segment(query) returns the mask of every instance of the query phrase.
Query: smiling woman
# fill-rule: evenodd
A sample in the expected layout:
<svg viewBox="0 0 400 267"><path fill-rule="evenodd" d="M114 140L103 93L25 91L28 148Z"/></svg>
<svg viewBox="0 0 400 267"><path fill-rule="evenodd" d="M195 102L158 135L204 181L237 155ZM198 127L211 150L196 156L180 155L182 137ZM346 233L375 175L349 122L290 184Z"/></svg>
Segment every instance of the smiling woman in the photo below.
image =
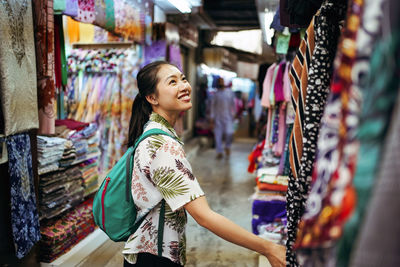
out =
<svg viewBox="0 0 400 267"><path fill-rule="evenodd" d="M187 221L186 211L201 225L226 240L258 252L268 257L272 266L284 266L285 258L285 248L265 240L245 230L224 217L211 210L183 150L183 144L177 135L173 127L181 111L186 111L192 107L191 98L192 89L184 74L175 66L163 61L157 61L145 66L139 71L137 78L139 93L133 103L129 132L129 146L133 145L138 137L144 132L154 129L162 130L169 135L153 135L140 142L135 152L131 184L131 194L136 206L138 218L144 218L136 232L132 233L125 245L123 252L125 259L124 266L183 266L186 262L186 244L185 229Z"/></svg>

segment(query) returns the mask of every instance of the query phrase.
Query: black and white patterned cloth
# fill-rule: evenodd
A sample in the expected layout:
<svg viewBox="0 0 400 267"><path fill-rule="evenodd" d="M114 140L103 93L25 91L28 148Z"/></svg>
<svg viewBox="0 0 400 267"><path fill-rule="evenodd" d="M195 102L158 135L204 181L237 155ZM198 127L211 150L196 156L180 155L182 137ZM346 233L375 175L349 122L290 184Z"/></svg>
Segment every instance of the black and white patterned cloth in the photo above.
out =
<svg viewBox="0 0 400 267"><path fill-rule="evenodd" d="M305 110L303 126L303 149L300 168L297 179L290 173L287 196L288 239L286 244L287 250L286 258L287 266L299 266L293 249L293 245L296 239L297 227L304 210L310 186L313 166L315 156L320 124L328 94L329 94L333 63L340 34L339 23L344 17L346 10L346 1L340 1L326 0L315 17L314 25L315 37L315 48L310 67L308 79L307 94L305 102Z"/></svg>

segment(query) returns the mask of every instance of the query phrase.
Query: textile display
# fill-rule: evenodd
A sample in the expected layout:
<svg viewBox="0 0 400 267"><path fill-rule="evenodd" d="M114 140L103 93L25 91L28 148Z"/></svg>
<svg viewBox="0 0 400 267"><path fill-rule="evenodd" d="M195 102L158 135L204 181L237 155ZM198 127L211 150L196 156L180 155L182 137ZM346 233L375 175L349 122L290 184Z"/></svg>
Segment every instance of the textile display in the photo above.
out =
<svg viewBox="0 0 400 267"><path fill-rule="evenodd" d="M259 235L258 227L260 224L264 224L274 222L278 218L286 218L286 202L277 200L266 201L260 200L254 200L252 206L252 212L253 216L252 221L252 230L255 234Z"/></svg>
<svg viewBox="0 0 400 267"><path fill-rule="evenodd" d="M297 172L297 177L289 173L289 183L287 195L288 240L286 245L287 249L286 258L287 266L298 266L297 260L293 251L293 245L296 239L297 228L299 220L304 212L305 204L307 200L311 181L312 170L315 156L320 124L328 94L330 90L330 84L333 67L333 60L335 56L338 39L340 34L339 21L344 18L346 10L347 3L335 2L328 0L323 3L318 15L315 16L314 24L315 32L315 48L310 65L308 75L307 93L305 97L304 106L304 115L302 134L303 132L303 144L299 168Z"/></svg>
<svg viewBox="0 0 400 267"><path fill-rule="evenodd" d="M361 94L353 84L350 76L345 74L344 69L352 68L357 55L345 43L356 41L358 28L355 20L348 19L343 32L335 62L335 68L330 93L322 120L316 159L314 164L313 181L303 217L300 223L296 246L302 248L311 248L324 247L328 244L332 247L332 241L337 240L340 236L344 222L349 215L354 206L354 188L350 185L354 174L359 144L356 138L356 132L358 125L361 102ZM349 7L347 18L361 15L363 8L354 3Z"/></svg>
<svg viewBox="0 0 400 267"><path fill-rule="evenodd" d="M67 108L67 116L72 119L85 122L96 122L100 133L100 142L101 157L99 165L100 171L109 169L123 154L125 149L124 145L127 141L129 125L129 121L133 101L138 91L136 84L136 75L139 69L139 59L136 51L132 49L125 50L92 50L94 51L73 50L68 59L68 65L70 74L68 80L68 84L66 88L68 97Z"/></svg>
<svg viewBox="0 0 400 267"><path fill-rule="evenodd" d="M1 106L4 118L5 128L5 135L11 135L39 127L37 112L24 112L28 110L34 111L38 110L37 101L37 86L34 33L31 1L25 0L20 1L0 1L0 33L1 37L0 42L0 70ZM14 66L12 69L8 66ZM19 107L25 107L23 110Z"/></svg>
<svg viewBox="0 0 400 267"><path fill-rule="evenodd" d="M37 84L39 115L39 134L54 134L54 126L55 114L54 110L55 92L54 71L55 67L55 49L54 45L55 41L54 26L53 1L45 0L47 1L33 1L33 5L35 29L35 37L37 80Z"/></svg>
<svg viewBox="0 0 400 267"><path fill-rule="evenodd" d="M40 260L44 262L49 262L53 261L62 254L70 250L72 247L89 234L94 231L95 227L92 212L93 198L88 199L58 219L48 221L40 227L40 231L43 239L40 242Z"/></svg>
<svg viewBox="0 0 400 267"><path fill-rule="evenodd" d="M175 44L170 44L168 48L168 61L173 64L177 66L180 71L183 71L182 66L182 60L180 50L180 46Z"/></svg>
<svg viewBox="0 0 400 267"><path fill-rule="evenodd" d="M142 64L143 66L148 64L154 61L161 60L166 60L167 56L167 44L165 40L161 40L157 41L153 41L151 45L149 45L145 46L144 51L144 61Z"/></svg>
<svg viewBox="0 0 400 267"><path fill-rule="evenodd" d="M361 145L359 154L364 156L358 158L357 169L353 181L357 194L357 205L354 213L345 226L344 230L344 234L339 244L339 254L340 264L348 264L350 257L347 252L352 249L355 241L359 232L359 224L366 214L366 209L378 170L380 160L383 156L383 145L389 124L392 111L398 90L399 86L398 81L399 66L398 39L397 33L383 39L377 43L370 57L370 72L361 84L363 89L363 103L358 134ZM376 14L383 11L374 9L376 2L371 3L371 10ZM371 37L379 33L379 29L384 26L382 21L379 27L378 25L375 34L371 31ZM377 40L370 39L371 43ZM368 3L366 1L365 9Z"/></svg>
<svg viewBox="0 0 400 267"><path fill-rule="evenodd" d="M39 218L36 206L36 200L33 177L32 160L30 138L28 134L18 134L6 138L8 157L11 197L11 216L12 232L15 246L16 256L20 259L27 255L35 243L40 240Z"/></svg>

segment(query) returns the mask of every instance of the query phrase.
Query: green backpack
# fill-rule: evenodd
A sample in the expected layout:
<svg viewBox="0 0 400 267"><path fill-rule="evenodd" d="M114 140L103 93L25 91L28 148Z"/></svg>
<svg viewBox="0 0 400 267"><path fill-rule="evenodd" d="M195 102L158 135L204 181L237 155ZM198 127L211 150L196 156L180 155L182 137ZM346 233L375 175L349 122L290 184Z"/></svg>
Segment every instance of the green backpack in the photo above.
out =
<svg viewBox="0 0 400 267"><path fill-rule="evenodd" d="M134 153L139 143L151 135L167 135L173 138L176 138L160 129L152 129L145 132L139 137L134 146L129 148L122 157L116 164L107 174L94 198L93 205L93 214L95 223L108 235L110 239L117 242L122 241L126 241L132 233L136 231L146 216L142 218L137 218L137 210L131 192L131 182L134 160ZM162 251L162 241L164 226L165 201L163 198L161 207L158 237L158 245L159 256Z"/></svg>

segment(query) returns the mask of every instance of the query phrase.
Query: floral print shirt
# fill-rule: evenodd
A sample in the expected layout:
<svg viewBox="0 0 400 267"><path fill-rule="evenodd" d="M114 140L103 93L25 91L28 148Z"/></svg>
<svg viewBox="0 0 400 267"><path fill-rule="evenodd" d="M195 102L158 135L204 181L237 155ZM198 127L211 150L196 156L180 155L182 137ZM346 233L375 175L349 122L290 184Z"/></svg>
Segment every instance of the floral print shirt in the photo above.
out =
<svg viewBox="0 0 400 267"><path fill-rule="evenodd" d="M138 218L146 217L136 232L132 234L126 243L123 252L125 259L130 263L135 264L138 252L145 252L157 255L158 229L159 216L162 198L166 200L165 219L162 256L167 258L174 262L182 265L186 264L186 248L185 229L187 221L186 212L183 206L187 203L199 197L204 195L199 183L192 173L192 169L183 149L183 144L168 121L156 113L152 113L149 122L145 125L144 131L156 128L160 128L178 139L163 135L154 135L147 138L138 145L134 157L134 166L132 178L132 195L138 210Z"/></svg>

